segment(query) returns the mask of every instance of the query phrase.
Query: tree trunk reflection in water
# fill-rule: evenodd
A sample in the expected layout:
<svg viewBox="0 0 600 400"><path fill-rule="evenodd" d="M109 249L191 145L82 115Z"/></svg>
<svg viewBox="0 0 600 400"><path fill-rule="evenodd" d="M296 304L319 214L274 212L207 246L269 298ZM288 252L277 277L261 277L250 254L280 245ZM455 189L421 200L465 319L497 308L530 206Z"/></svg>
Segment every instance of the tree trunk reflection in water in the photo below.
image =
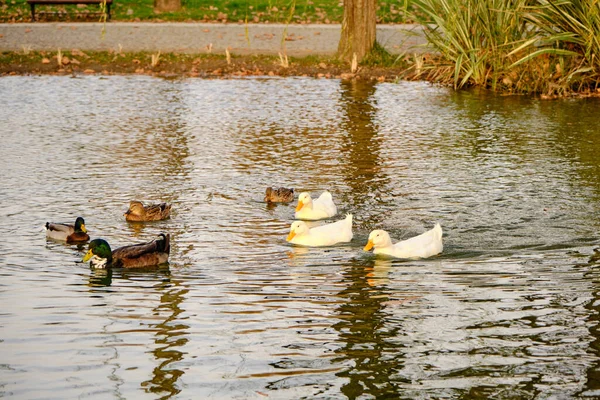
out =
<svg viewBox="0 0 600 400"><path fill-rule="evenodd" d="M360 398L365 395L377 398L393 398L399 395L398 380L389 378L399 376L399 372L404 366L404 362L398 356L401 352L401 346L392 341L403 333L395 326L386 324L387 314L385 310L386 304L390 299L383 289L370 287L367 275L370 269L368 260L365 264L357 262L347 265L345 270L344 277L349 286L337 295L344 299L345 303L338 307L337 312L341 321L332 326L339 332L339 341L345 345L337 350L338 356L333 361L345 365L353 366L336 375L350 380L341 389L342 393L350 399Z"/></svg>
<svg viewBox="0 0 600 400"><path fill-rule="evenodd" d="M175 368L172 364L184 359L184 353L178 349L186 345L188 341L187 337L190 326L181 323L180 314L184 311L180 306L185 300L189 290L180 288L180 282L174 279L166 279L160 284L164 292L161 297L159 305L153 310L153 314L159 316L166 312L165 319L158 323L149 325L156 330L155 339L156 348L152 351L156 360L160 362L158 366L154 368L152 379L141 384L148 392L166 394L163 398L168 398L182 392L177 383L185 371Z"/></svg>
<svg viewBox="0 0 600 400"><path fill-rule="evenodd" d="M388 340L399 335L396 328L389 329L385 327L385 302L389 300L387 295L380 290L369 286L374 282L368 278L373 271L372 260L357 262L346 266L344 278L348 286L337 295L345 301L336 311L342 321L332 326L339 332L340 341L346 344L337 351L338 357L333 361L345 365L354 365L337 375L350 380L341 389L343 394L352 399L367 395L377 398L399 393L397 387L390 379L402 366L402 362L388 355L398 353L397 346ZM376 204L382 203L380 190L384 190L390 179L383 174L380 156L380 142L377 137L378 128L373 119L377 110L374 96L377 87L371 83L359 81L341 81L341 103L345 117L341 127L346 133L342 147L343 161L346 182L349 187L351 196L341 201L352 205L353 210L362 210L360 214L355 216L355 224L365 223L365 210L377 209ZM368 225L379 222L380 216L371 216L367 213Z"/></svg>
<svg viewBox="0 0 600 400"><path fill-rule="evenodd" d="M368 213L379 208L375 205L385 202L381 193L389 184L390 180L383 171L380 153L380 141L377 137L377 126L373 119L377 111L374 95L377 87L372 83L361 81L341 81L341 97L340 101L344 115L342 129L346 132L342 146L343 158L341 162L344 167L346 183L351 189L341 201L345 204L351 204L354 210L361 210L360 216L355 212L354 219L354 225L364 223L365 218L369 218L368 225L372 226L381 220L381 216L372 216Z"/></svg>

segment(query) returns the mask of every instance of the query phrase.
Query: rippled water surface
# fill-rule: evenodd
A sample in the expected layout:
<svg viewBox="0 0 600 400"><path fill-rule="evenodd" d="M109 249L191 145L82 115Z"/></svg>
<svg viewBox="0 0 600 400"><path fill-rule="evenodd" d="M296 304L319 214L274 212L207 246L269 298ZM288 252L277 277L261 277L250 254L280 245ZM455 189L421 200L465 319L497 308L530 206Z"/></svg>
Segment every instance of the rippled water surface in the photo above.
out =
<svg viewBox="0 0 600 400"><path fill-rule="evenodd" d="M599 257L593 252L600 244L600 101L592 99L544 102L525 98L453 91L421 83L371 84L309 79L167 80L144 77L31 77L0 77L0 199L0 397L31 399L98 398L258 399L481 398L600 398ZM330 189L341 214L354 213L354 238L350 244L327 248L297 248L285 243L295 204L269 206L262 201L266 186L287 186L316 195ZM172 234L172 250L169 265L145 270L94 271L80 262L85 248L47 241L41 228L46 221L71 222L83 215L92 238L103 237L114 247L153 239L160 231ZM438 221L444 229L445 250L441 256L419 261L381 260L362 250L371 229L387 229L396 241L428 230ZM126 223L122 215L131 199L172 202L172 218L144 225Z"/></svg>

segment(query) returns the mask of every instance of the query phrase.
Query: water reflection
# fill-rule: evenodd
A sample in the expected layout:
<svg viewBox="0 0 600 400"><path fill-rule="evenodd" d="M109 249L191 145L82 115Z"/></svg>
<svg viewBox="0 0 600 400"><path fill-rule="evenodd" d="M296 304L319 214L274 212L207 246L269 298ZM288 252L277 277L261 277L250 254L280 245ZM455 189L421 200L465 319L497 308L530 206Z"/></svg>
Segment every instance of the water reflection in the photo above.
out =
<svg viewBox="0 0 600 400"><path fill-rule="evenodd" d="M375 257L374 260L373 265L365 267L366 272L367 282L371 287L385 287L389 280L389 274L393 265L393 263L391 259L380 257Z"/></svg>
<svg viewBox="0 0 600 400"><path fill-rule="evenodd" d="M155 346L152 352L159 363L153 370L153 376L151 380L141 383L147 392L161 394L162 399L169 398L181 392L179 381L184 372L183 370L176 368L178 362L183 360L185 353L180 350L188 341L189 330L190 326L181 322L180 315L184 312L182 306L190 290L181 286L181 281L173 279L168 271L163 271L164 275L161 283L157 285L162 293L160 297L160 304L152 310L153 315L161 317L161 322L149 324L150 328L155 331Z"/></svg>
<svg viewBox="0 0 600 400"><path fill-rule="evenodd" d="M340 388L342 392L348 399L354 399L369 396L376 398L397 397L400 392L396 382L389 379L390 376L397 376L403 364L402 360L398 358L399 348L392 339L402 334L400 326L390 326L387 322L389 316L385 309L385 303L390 299L387 293L370 285L366 266L359 262L347 265L343 276L348 287L337 294L345 302L336 308L336 313L340 321L332 326L338 331L340 340L343 345L336 351L337 357L332 361L347 365L353 365L337 375L349 381Z"/></svg>
<svg viewBox="0 0 600 400"><path fill-rule="evenodd" d="M93 269L92 267L91 272L89 277L88 286L93 287L106 287L111 286L112 282L112 277L113 273L112 269Z"/></svg>
<svg viewBox="0 0 600 400"><path fill-rule="evenodd" d="M0 89L2 192L0 260L0 301L9 305L0 315L5 392L20 398L73 398L85 396L203 398L513 398L597 396L598 390L598 262L593 250L600 245L598 211L599 128L593 119L597 101L543 103L527 98L499 98L479 92L457 92L423 83L374 84L307 79L265 79L164 81L147 77L3 77ZM93 271L77 263L83 253L76 247L47 242L38 228L51 216L84 215L92 237L106 237L114 248L154 238L159 230L172 235L169 269L142 271ZM284 240L293 217L293 205L266 206L262 201L265 187L277 185L315 192L330 188L343 211L355 213L355 239L347 245L323 249L291 247ZM383 260L362 252L369 230L377 225L399 240L428 230L436 220L444 226L445 252L438 258L419 261ZM173 201L173 218L149 224L127 224L122 215L131 199ZM54 360L52 365L40 365L41 358Z"/></svg>
<svg viewBox="0 0 600 400"><path fill-rule="evenodd" d="M382 162L380 158L380 148L382 141L378 136L378 127L375 121L377 110L377 102L374 96L377 87L371 83L360 80L340 82L340 102L343 113L341 128L345 133L342 142L341 152L342 156L340 162L343 166L342 170L347 185L350 189L342 199L341 204L351 204L351 208L346 211L362 210L354 216L355 225L360 224L366 219L368 226L376 226L384 217L380 215L373 215L385 201L386 196L381 192L385 191L390 181L382 167Z"/></svg>

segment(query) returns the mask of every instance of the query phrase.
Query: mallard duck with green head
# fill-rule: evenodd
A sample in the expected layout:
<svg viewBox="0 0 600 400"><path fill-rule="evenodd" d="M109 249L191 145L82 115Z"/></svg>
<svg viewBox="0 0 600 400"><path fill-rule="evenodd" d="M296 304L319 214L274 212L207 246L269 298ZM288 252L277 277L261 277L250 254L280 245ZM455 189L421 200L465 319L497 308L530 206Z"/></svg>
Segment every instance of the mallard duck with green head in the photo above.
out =
<svg viewBox="0 0 600 400"><path fill-rule="evenodd" d="M127 221L135 222L154 221L162 220L168 218L170 215L171 205L166 203L154 204L145 206L141 201L131 201L129 208L124 214Z"/></svg>
<svg viewBox="0 0 600 400"><path fill-rule="evenodd" d="M46 237L56 240L65 241L68 243L84 242L90 239L85 226L85 220L81 217L77 217L75 221L74 225L63 223L57 223L47 222L45 225L46 233Z"/></svg>
<svg viewBox="0 0 600 400"><path fill-rule="evenodd" d="M94 239L89 244L89 249L81 262L90 262L91 267L96 268L139 268L152 266L167 263L170 251L170 235L161 233L157 239L149 242L121 247L113 251L107 241L103 239Z"/></svg>

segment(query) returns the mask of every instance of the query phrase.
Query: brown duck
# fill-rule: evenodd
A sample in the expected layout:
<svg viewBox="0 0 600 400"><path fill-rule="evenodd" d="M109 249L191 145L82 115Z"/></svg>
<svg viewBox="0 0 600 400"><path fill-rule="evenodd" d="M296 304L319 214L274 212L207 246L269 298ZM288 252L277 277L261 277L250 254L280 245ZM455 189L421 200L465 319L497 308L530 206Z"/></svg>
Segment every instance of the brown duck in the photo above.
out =
<svg viewBox="0 0 600 400"><path fill-rule="evenodd" d="M294 200L294 189L292 188L288 189L288 188L281 187L277 189L269 187L266 190L264 201L269 203L282 202L290 202Z"/></svg>
<svg viewBox="0 0 600 400"><path fill-rule="evenodd" d="M94 239L89 244L89 249L81 262L90 261L90 265L94 268L139 268L152 266L167 263L170 251L170 235L161 233L158 239L149 242L121 247L111 252L110 244L102 239Z"/></svg>
<svg viewBox="0 0 600 400"><path fill-rule="evenodd" d="M131 201L129 208L124 214L127 221L137 222L148 221L156 221L165 219L170 216L171 204L163 203L144 206L142 202L138 201Z"/></svg>
<svg viewBox="0 0 600 400"><path fill-rule="evenodd" d="M61 223L54 223L48 222L45 224L46 234L47 237L53 239L63 241L70 243L84 242L90 239L86 229L84 219L81 217L77 217L74 225L72 225Z"/></svg>

